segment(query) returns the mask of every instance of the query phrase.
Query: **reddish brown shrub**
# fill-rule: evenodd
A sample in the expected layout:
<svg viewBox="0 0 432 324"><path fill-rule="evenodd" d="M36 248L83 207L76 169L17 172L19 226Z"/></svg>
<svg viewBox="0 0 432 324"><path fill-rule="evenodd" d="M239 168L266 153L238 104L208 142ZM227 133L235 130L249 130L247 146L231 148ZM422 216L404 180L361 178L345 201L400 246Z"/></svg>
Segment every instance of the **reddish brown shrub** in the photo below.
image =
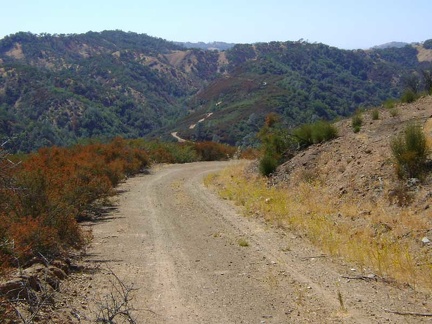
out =
<svg viewBox="0 0 432 324"><path fill-rule="evenodd" d="M9 236L13 238L12 257L20 262L21 264L31 258L32 256L40 254L48 256L58 255L61 251L58 244L59 240L56 229L52 227L46 226L43 224L43 220L39 219L28 218L22 218L22 222L10 224L9 232Z"/></svg>
<svg viewBox="0 0 432 324"><path fill-rule="evenodd" d="M60 254L70 248L79 248L84 244L85 239L77 221L95 200L111 195L114 187L127 176L133 175L149 165L149 160L165 163L190 162L197 159L204 160L223 160L234 155L235 148L212 142L180 144L154 142L147 144L140 140L127 141L119 137L108 143L92 143L88 145L77 145L70 148L51 147L41 149L36 153L28 155L19 168L8 169L8 174L2 172L0 176L6 176L8 185L13 182L13 186L0 185L0 272L15 262L21 263L36 255L41 254L49 258Z"/></svg>
<svg viewBox="0 0 432 324"><path fill-rule="evenodd" d="M245 159L250 160L258 159L261 155L260 151L258 149L248 148L246 149L241 151L240 156L241 159Z"/></svg>
<svg viewBox="0 0 432 324"><path fill-rule="evenodd" d="M0 202L3 212L2 216L9 220L0 226L0 242L13 242L14 246L5 243L0 246L0 253L5 267L9 259L25 260L38 253L42 253L48 257L59 254L71 247L80 248L85 241L76 220L96 200L112 194L112 188L120 182L125 176L136 173L148 164L148 158L146 153L130 146L125 140L119 138L108 144L97 143L84 146L78 145L71 148L62 148L54 147L41 149L36 153L29 155L14 175L16 179L16 190L6 190L3 186L0 190L1 197L8 198Z"/></svg>
<svg viewBox="0 0 432 324"><path fill-rule="evenodd" d="M226 160L230 158L235 154L236 148L231 146L214 142L198 142L194 144L194 148L202 161L207 161Z"/></svg>

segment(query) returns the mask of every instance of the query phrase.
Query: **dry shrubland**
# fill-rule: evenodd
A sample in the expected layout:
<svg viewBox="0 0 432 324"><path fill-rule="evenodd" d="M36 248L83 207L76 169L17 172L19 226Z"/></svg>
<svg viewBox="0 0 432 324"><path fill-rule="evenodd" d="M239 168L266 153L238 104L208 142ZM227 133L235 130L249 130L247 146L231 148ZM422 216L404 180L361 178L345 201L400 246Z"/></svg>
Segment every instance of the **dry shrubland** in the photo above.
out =
<svg viewBox="0 0 432 324"><path fill-rule="evenodd" d="M63 255L71 248L78 249L84 246L90 238L89 234L84 232L77 222L94 210L95 203L102 203L115 192L113 188L126 177L138 173L153 163L181 163L202 160L220 160L227 159L235 153L236 149L222 144L208 142L179 144L175 143L148 142L141 140L126 140L117 138L108 143L92 143L65 148L58 147L42 148L38 152L24 156L10 156L4 149L0 150L0 227L0 272L12 267L22 266L33 257L43 255L50 259Z"/></svg>

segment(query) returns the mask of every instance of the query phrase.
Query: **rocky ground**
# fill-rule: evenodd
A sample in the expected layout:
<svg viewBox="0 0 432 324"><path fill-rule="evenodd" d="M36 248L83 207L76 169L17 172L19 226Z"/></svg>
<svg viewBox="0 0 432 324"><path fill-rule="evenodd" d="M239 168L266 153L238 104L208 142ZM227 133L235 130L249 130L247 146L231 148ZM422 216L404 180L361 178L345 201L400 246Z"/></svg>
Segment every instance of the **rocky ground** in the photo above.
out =
<svg viewBox="0 0 432 324"><path fill-rule="evenodd" d="M336 123L339 133L339 137L332 141L311 146L282 165L271 179L275 183L289 183L292 179L297 181L299 176L317 178L325 182L327 188L335 197L344 195L360 197L365 201L375 201L380 198L385 197L391 202L397 203L394 190L402 185L415 192L411 206L417 212L423 212L429 208L432 196L432 179L427 179L421 184L415 180L410 180L405 183L400 181L396 174L390 147L390 141L403 130L406 125L411 122L424 126L427 135L432 143L432 96L428 96L410 104L401 104L392 109L379 108L379 119L373 120L370 111L366 111L362 114L363 122L360 132L354 134L350 118Z"/></svg>

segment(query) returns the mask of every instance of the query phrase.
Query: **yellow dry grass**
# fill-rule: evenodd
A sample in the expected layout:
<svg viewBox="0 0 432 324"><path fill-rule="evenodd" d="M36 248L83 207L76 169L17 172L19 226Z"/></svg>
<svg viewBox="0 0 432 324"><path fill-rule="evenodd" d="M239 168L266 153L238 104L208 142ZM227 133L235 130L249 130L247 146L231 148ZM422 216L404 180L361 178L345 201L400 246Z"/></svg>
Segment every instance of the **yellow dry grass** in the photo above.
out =
<svg viewBox="0 0 432 324"><path fill-rule="evenodd" d="M6 52L5 54L8 56L19 60L24 58L25 56L22 50L22 48L21 44L17 43L16 43L13 48Z"/></svg>
<svg viewBox="0 0 432 324"><path fill-rule="evenodd" d="M422 244L420 236L430 228L430 222L425 217L407 209L391 210L388 203L383 201L366 203L352 197L335 197L328 194L324 184L318 180L305 180L300 177L290 183L296 183L288 187L269 187L265 178L245 172L245 164L239 164L229 168L218 174L209 176L205 183L215 187L221 196L243 206L245 215L261 217L289 231L297 232L308 238L310 242L319 247L326 253L340 257L355 264L364 271L373 271L380 276L404 284L409 284L413 287L421 287L429 290L432 289L432 255L430 249Z"/></svg>
<svg viewBox="0 0 432 324"><path fill-rule="evenodd" d="M420 63L421 62L432 62L432 50L428 49L426 49L422 46L418 46L417 48L418 52L417 57Z"/></svg>
<svg viewBox="0 0 432 324"><path fill-rule="evenodd" d="M226 56L226 52L222 51L224 52L219 52L218 63L218 65L227 65L229 62Z"/></svg>
<svg viewBox="0 0 432 324"><path fill-rule="evenodd" d="M182 64L186 56L190 55L191 51L190 50L187 50L183 51L174 51L169 54L164 54L165 58L167 58L170 64L177 67L178 65L179 67L181 63Z"/></svg>

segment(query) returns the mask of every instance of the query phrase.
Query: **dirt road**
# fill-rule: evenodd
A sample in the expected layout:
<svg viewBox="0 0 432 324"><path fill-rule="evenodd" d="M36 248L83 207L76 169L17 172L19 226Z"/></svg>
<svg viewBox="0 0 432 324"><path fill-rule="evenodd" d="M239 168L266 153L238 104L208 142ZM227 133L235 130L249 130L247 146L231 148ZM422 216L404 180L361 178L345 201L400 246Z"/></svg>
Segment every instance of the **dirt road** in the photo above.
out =
<svg viewBox="0 0 432 324"><path fill-rule="evenodd" d="M236 162L211 162L156 167L147 175L138 176L130 179L119 188L123 191L118 198L118 209L110 214L105 220L93 226L94 241L88 252L87 263L101 264L100 269L110 269L126 283L133 283L135 287L133 305L136 309L133 313L138 323L396 323L415 323L427 321L427 317L397 315L384 310L424 312L425 301L421 294L413 294L411 290L392 287L388 284L367 277L367 273L331 259L312 247L302 238L290 233L285 233L258 220L241 216L229 202L221 200L203 186L202 181L203 176ZM109 288L106 282L106 270L87 275L93 280L83 282L78 295L86 297L85 306L76 310L84 320L86 310L92 309L90 302L98 293Z"/></svg>

